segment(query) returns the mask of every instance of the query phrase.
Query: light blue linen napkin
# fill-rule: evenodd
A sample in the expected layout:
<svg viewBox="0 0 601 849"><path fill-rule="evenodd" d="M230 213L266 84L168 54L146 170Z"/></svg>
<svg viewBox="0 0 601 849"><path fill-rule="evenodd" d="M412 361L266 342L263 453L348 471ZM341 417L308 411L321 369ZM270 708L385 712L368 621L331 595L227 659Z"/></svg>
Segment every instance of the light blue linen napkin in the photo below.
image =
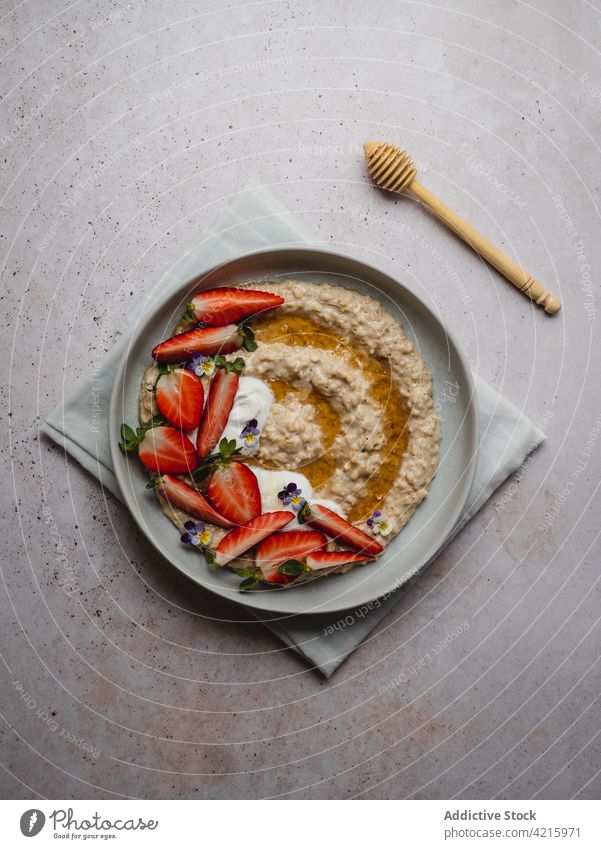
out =
<svg viewBox="0 0 601 849"><path fill-rule="evenodd" d="M268 190L251 181L229 201L222 213L197 244L193 247L165 273L153 291L162 295L200 272L239 254L258 249L310 242L311 237L294 217ZM41 428L48 437L60 445L120 500L121 494L112 469L108 437L108 419L96 418L98 410L108 411L115 371L128 343L127 327L124 327L113 347L90 377L82 381L64 401L52 411ZM544 438L543 434L516 408L482 380L475 379L481 427L481 442L475 480L463 515L444 545L448 543L463 526L482 506L498 486L520 467L525 458ZM400 589L386 598L344 613L272 618L265 614L254 614L285 643L328 678L396 603ZM146 307L153 297L152 292L146 299Z"/></svg>

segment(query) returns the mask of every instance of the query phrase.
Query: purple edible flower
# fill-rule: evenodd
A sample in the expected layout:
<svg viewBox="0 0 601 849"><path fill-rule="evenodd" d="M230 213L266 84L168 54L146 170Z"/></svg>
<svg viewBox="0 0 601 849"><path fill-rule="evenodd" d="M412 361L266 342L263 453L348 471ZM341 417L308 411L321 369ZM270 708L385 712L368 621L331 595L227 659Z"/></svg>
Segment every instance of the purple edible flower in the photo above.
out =
<svg viewBox="0 0 601 849"><path fill-rule="evenodd" d="M302 508L306 501L302 496L302 490L298 488L295 482L291 482L282 490L278 494L278 498L285 506L291 506L294 511L297 512Z"/></svg>
<svg viewBox="0 0 601 849"><path fill-rule="evenodd" d="M206 546L211 542L212 536L212 532L206 528L203 524L189 520L184 525L186 532L181 535L181 543L190 544L196 546Z"/></svg>
<svg viewBox="0 0 601 849"><path fill-rule="evenodd" d="M389 520L378 510L373 513L370 519L367 520L366 524L371 528L374 533L378 533L384 536L389 535L392 530L392 526Z"/></svg>
<svg viewBox="0 0 601 849"><path fill-rule="evenodd" d="M240 437L246 449L251 449L257 447L260 432L257 419L250 419L241 432Z"/></svg>
<svg viewBox="0 0 601 849"><path fill-rule="evenodd" d="M211 377L215 371L215 363L213 358L201 354L197 354L187 364L186 368L194 373L198 377Z"/></svg>

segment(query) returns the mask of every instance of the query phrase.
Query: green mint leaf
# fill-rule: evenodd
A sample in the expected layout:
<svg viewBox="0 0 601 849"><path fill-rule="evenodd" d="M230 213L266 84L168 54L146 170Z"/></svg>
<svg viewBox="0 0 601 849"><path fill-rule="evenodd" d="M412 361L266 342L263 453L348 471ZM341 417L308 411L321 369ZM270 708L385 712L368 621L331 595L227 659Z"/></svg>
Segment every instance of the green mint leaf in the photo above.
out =
<svg viewBox="0 0 601 849"><path fill-rule="evenodd" d="M309 567L299 561L291 559L287 561L278 568L278 573L290 576L296 577L305 572L310 571Z"/></svg>
<svg viewBox="0 0 601 849"><path fill-rule="evenodd" d="M215 554L211 549L207 548L206 547L203 551L205 559L208 564L214 564L215 562Z"/></svg>
<svg viewBox="0 0 601 849"><path fill-rule="evenodd" d="M255 570L248 568L244 567L235 569L235 573L241 578L254 577L258 579L258 574Z"/></svg>
<svg viewBox="0 0 601 849"><path fill-rule="evenodd" d="M255 587L260 581L254 575L243 580L240 584L238 588L240 592L245 592Z"/></svg>

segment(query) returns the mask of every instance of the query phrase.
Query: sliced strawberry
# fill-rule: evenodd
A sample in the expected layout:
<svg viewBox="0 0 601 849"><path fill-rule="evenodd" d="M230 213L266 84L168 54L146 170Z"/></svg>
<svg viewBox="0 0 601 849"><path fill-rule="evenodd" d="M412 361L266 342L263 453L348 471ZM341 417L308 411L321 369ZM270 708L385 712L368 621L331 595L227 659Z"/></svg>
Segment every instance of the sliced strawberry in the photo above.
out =
<svg viewBox="0 0 601 849"><path fill-rule="evenodd" d="M208 491L209 499L218 511L229 520L236 524L244 524L262 513L261 498L257 479L253 471L243 463L235 461L224 467L217 467L209 480Z"/></svg>
<svg viewBox="0 0 601 849"><path fill-rule="evenodd" d="M201 420L197 437L197 449L199 457L203 459L208 456L217 444L223 432L233 405L239 382L239 374L218 368L211 382L206 404Z"/></svg>
<svg viewBox="0 0 601 849"><path fill-rule="evenodd" d="M366 555L358 553L354 551L314 551L307 556L306 565L313 571L340 566L348 564L363 562L367 559Z"/></svg>
<svg viewBox="0 0 601 849"><path fill-rule="evenodd" d="M168 474L164 474L156 481L156 489L168 501L170 505L183 511L194 517L211 524L228 529L233 527L232 523L216 511L201 493L178 478Z"/></svg>
<svg viewBox="0 0 601 849"><path fill-rule="evenodd" d="M294 519L294 513L287 511L275 511L277 512L266 513L259 516L233 530L220 541L215 553L215 563L220 566L225 565L273 533L279 530Z"/></svg>
<svg viewBox="0 0 601 849"><path fill-rule="evenodd" d="M284 303L284 299L276 295L261 291L229 287L222 287L197 293L193 298L189 306L190 310L199 322L213 326L221 326L240 321L250 316L279 306Z"/></svg>
<svg viewBox="0 0 601 849"><path fill-rule="evenodd" d="M193 471L198 464L198 460L195 448L191 441L176 428L165 426L157 426L147 430L139 444L138 451L141 462L150 470L159 474L168 473L188 473Z"/></svg>
<svg viewBox="0 0 601 849"><path fill-rule="evenodd" d="M378 542L331 510L316 503L312 503L309 507L308 503L301 511L299 515L299 521L308 523L313 527L326 533L339 543L345 543L371 556L375 556L381 553L384 549Z"/></svg>
<svg viewBox="0 0 601 849"><path fill-rule="evenodd" d="M185 361L195 354L213 355L230 353L241 348L243 341L243 336L237 325L229 324L225 326L217 327L197 328L174 336L156 346L152 352L152 357L159 363L176 363Z"/></svg>
<svg viewBox="0 0 601 849"><path fill-rule="evenodd" d="M159 411L173 425L183 430L192 430L199 425L204 403L204 391L201 381L190 371L182 368L178 368L159 377L156 386L156 400Z"/></svg>
<svg viewBox="0 0 601 849"><path fill-rule="evenodd" d="M257 548L256 557L256 565L261 570L264 580L273 582L279 567L288 560L296 560L303 559L309 554L321 548L327 544L327 538L320 532L302 531L285 531L273 534L262 542ZM275 582L280 583L276 578Z"/></svg>

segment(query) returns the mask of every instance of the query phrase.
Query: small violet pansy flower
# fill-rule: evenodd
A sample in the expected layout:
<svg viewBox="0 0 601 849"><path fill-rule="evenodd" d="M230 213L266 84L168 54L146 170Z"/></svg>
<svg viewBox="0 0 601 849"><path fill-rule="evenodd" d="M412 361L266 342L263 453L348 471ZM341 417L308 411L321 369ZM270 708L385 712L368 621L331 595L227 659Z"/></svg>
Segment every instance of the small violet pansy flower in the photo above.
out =
<svg viewBox="0 0 601 849"><path fill-rule="evenodd" d="M190 520L184 524L186 531L181 537L181 541L186 544L190 544L196 546L208 546L212 539L212 532L205 528L204 524L198 524Z"/></svg>
<svg viewBox="0 0 601 849"><path fill-rule="evenodd" d="M250 419L240 433L240 438L242 441L244 449L251 451L255 449L258 445L260 431L258 427L258 423L256 419Z"/></svg>
<svg viewBox="0 0 601 849"><path fill-rule="evenodd" d="M193 357L187 364L187 369L193 372L198 377L210 377L214 374L216 366L215 365L214 358L199 354Z"/></svg>
<svg viewBox="0 0 601 849"><path fill-rule="evenodd" d="M278 498L285 506L291 506L294 511L297 512L302 508L306 501L302 496L302 491L294 482L290 482L285 488L278 493Z"/></svg>
<svg viewBox="0 0 601 849"><path fill-rule="evenodd" d="M371 528L374 533L379 533L383 536L387 536L391 532L392 528L391 524L387 518L382 515L381 511L375 510L370 519L367 520L367 525Z"/></svg>

